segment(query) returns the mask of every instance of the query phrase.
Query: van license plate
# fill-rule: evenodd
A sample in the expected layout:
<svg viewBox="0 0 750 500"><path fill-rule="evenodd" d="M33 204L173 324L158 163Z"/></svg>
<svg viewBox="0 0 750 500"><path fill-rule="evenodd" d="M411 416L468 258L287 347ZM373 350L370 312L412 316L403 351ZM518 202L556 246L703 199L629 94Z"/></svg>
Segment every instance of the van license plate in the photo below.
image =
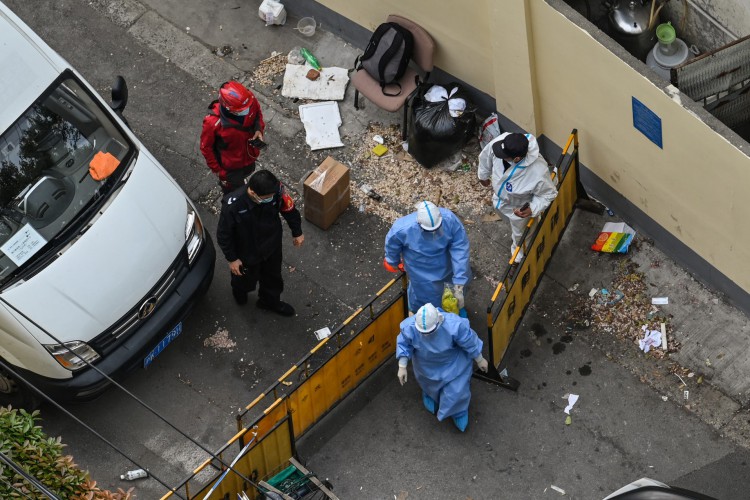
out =
<svg viewBox="0 0 750 500"><path fill-rule="evenodd" d="M182 324L180 321L161 341L144 359L144 368L148 367L154 360L175 338L179 336L182 331Z"/></svg>

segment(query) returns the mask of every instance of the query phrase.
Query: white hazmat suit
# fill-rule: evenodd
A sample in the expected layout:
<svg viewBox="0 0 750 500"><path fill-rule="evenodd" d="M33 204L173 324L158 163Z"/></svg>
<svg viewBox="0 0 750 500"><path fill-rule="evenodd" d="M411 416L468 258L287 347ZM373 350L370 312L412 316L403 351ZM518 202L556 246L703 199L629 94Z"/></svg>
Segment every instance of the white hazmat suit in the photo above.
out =
<svg viewBox="0 0 750 500"><path fill-rule="evenodd" d="M522 218L514 215L514 209L519 209L528 202L532 217L536 217L547 208L557 195L557 191L546 162L540 154L538 142L532 134L525 134L528 141L528 149L526 155L517 164L500 159L493 152L493 144L504 139L510 133L503 133L483 148L479 156L478 177L481 182L491 179L493 191L493 207L507 217L511 226L512 238L511 255L519 245L521 236L528 222L528 218ZM523 257L523 250L520 250L515 262L520 262Z"/></svg>

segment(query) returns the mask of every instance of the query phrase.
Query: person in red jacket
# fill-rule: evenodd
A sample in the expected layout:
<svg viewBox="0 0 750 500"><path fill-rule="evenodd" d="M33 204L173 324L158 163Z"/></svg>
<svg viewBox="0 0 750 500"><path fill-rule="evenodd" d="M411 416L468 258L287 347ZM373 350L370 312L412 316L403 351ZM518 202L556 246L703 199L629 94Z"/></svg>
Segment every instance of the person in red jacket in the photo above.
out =
<svg viewBox="0 0 750 500"><path fill-rule="evenodd" d="M225 194L245 185L246 177L255 170L255 163L260 154L260 150L250 142L256 140L263 141L265 125L259 103L253 93L237 81L223 83L219 90L219 99L209 104L209 114L204 117L201 135L200 148L210 169L218 176L220 185Z"/></svg>

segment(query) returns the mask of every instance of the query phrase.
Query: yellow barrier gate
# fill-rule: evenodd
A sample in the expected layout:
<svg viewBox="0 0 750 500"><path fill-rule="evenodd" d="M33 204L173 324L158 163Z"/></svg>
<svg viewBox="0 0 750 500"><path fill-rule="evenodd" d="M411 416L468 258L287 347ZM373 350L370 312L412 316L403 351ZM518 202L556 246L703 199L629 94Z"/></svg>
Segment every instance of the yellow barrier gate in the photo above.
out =
<svg viewBox="0 0 750 500"><path fill-rule="evenodd" d="M518 250L512 255L507 268L491 299L487 312L489 360L489 373L475 372L474 376L482 380L498 384L513 390L518 388L519 382L508 375L504 362L505 355L545 270L574 211L576 202L584 193L578 177L578 140L577 132L574 128L556 164L558 175L556 179L558 194L556 198L539 218L539 223L535 224L534 219L530 220L522 236L525 257L515 270L513 264ZM533 232L531 239L527 242L527 236ZM572 153L567 155L572 143Z"/></svg>
<svg viewBox="0 0 750 500"><path fill-rule="evenodd" d="M387 360L394 356L400 322L407 317L406 291L406 279L404 273L387 284L366 304L356 311L327 338L321 341L242 411L237 417L238 431L216 454L225 464L229 447L239 443L239 455L231 470L224 476L225 468L217 460L208 459L201 464L179 485L163 496L162 500L172 497L176 493L189 500L196 498L215 500L231 498L235 500L239 492L245 492L251 500L257 497L259 488L267 486L260 482L285 468L296 454L295 440L301 436ZM197 493L191 494L191 484L195 484L197 475L212 470L216 473L205 486L201 485ZM326 346L334 346L334 353L315 368L311 367ZM252 411L260 413L250 425L244 426L244 419ZM381 311L375 312L374 303L379 300L387 301ZM346 332L357 321L366 323L357 331ZM392 294L399 282L403 285Z"/></svg>

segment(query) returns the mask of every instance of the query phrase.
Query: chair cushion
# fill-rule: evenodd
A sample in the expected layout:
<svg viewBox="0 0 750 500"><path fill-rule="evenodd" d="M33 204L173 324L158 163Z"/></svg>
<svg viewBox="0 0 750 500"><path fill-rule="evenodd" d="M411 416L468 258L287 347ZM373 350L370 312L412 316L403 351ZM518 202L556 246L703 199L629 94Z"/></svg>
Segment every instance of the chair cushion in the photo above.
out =
<svg viewBox="0 0 750 500"><path fill-rule="evenodd" d="M397 96L390 96L384 95L379 82L371 77L364 69L355 72L351 78L351 82L360 93L377 106L385 110L393 112L397 111L402 108L407 98L416 87L415 77L417 76L417 72L413 68L408 68L401 80L401 93ZM388 85L385 90L390 93L394 93L398 91L398 87L394 85Z"/></svg>

